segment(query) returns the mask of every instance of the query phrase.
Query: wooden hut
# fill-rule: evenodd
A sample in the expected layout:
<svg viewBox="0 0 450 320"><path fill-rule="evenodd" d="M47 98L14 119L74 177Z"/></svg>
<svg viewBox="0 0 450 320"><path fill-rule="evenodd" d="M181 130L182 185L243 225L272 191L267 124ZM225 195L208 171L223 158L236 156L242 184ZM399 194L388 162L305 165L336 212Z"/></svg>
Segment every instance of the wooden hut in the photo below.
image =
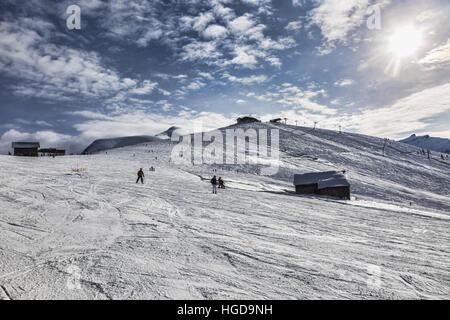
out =
<svg viewBox="0 0 450 320"><path fill-rule="evenodd" d="M48 148L44 149L39 149L39 151L38 151L41 155L42 156L65 156L66 152L64 149Z"/></svg>
<svg viewBox="0 0 450 320"><path fill-rule="evenodd" d="M296 194L315 194L331 196L340 198L345 199L350 199L350 185L342 172L332 171L326 172L315 172L311 173L299 174L294 175L294 183L296 190Z"/></svg>
<svg viewBox="0 0 450 320"><path fill-rule="evenodd" d="M323 195L331 196L343 199L347 199L350 200L350 184L342 173L339 173L329 178L324 180L320 180L318 183L318 194Z"/></svg>
<svg viewBox="0 0 450 320"><path fill-rule="evenodd" d="M256 123L261 122L261 121L253 117L248 116L244 116L237 119L237 124L241 124Z"/></svg>
<svg viewBox="0 0 450 320"><path fill-rule="evenodd" d="M14 150L14 156L23 156L38 157L38 150L40 146L40 142L14 142L12 143L12 147Z"/></svg>

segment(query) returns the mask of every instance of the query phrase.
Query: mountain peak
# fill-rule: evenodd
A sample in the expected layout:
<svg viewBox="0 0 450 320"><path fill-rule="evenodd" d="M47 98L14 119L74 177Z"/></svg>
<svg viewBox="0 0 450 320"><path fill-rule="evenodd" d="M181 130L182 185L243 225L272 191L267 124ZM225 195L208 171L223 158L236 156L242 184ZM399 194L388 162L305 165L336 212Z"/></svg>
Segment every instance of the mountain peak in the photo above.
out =
<svg viewBox="0 0 450 320"><path fill-rule="evenodd" d="M450 139L434 137L432 137L428 134L423 136L417 136L414 134L409 137L400 141L400 142L415 146L423 149L427 149L432 150L438 152L446 153L450 153Z"/></svg>
<svg viewBox="0 0 450 320"><path fill-rule="evenodd" d="M99 152L111 149L119 148L143 143L157 141L161 139L151 136L129 136L127 137L122 137L103 139L98 139L93 142L84 150L82 154L90 154Z"/></svg>
<svg viewBox="0 0 450 320"><path fill-rule="evenodd" d="M171 138L173 134L176 130L180 130L182 128L175 126L171 126L170 128L156 135L156 137L160 138L161 139L171 139Z"/></svg>

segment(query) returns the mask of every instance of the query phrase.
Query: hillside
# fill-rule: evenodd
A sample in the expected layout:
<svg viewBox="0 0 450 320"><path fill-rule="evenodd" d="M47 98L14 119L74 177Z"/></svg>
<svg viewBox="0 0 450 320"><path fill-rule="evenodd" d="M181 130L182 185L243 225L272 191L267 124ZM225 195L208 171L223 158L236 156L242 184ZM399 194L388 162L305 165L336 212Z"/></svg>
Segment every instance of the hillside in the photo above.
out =
<svg viewBox="0 0 450 320"><path fill-rule="evenodd" d="M161 139L171 139L172 135L175 131L180 130L181 128L174 126L171 127L165 131L158 134L155 136Z"/></svg>
<svg viewBox="0 0 450 320"><path fill-rule="evenodd" d="M100 139L96 140L89 145L81 154L91 154L111 149L118 148L145 143L151 142L160 140L159 138L152 136L132 136L128 137L122 137L106 139Z"/></svg>
<svg viewBox="0 0 450 320"><path fill-rule="evenodd" d="M263 165L255 162L252 154L248 165L175 163L174 142L159 139L98 154L55 158L34 158L0 157L0 208L0 299L251 299L437 299L448 299L450 295L449 263L450 259L450 186L449 163L417 154L417 147L392 141L382 153L384 140L376 137L276 124L251 123L221 129L278 129L280 134L280 160L263 164L279 164L279 171L273 176L260 176ZM294 195L292 181L294 172L344 170L351 185L352 200L348 201L327 197ZM211 194L209 179L214 174L224 178L227 188L216 195ZM145 168L145 185L136 184L136 171ZM154 165L156 172L148 171Z"/></svg>
<svg viewBox="0 0 450 320"><path fill-rule="evenodd" d="M450 154L450 139L431 137L429 135L421 136L417 136L414 134L409 137L400 141L400 142L412 145L421 148L425 150L432 150L438 152Z"/></svg>

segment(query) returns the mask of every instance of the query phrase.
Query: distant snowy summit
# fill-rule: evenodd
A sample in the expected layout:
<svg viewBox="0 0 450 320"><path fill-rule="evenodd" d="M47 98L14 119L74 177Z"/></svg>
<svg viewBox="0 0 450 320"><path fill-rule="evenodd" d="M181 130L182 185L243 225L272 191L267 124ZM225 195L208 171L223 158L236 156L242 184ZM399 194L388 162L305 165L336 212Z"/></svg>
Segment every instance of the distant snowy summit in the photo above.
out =
<svg viewBox="0 0 450 320"><path fill-rule="evenodd" d="M438 152L446 153L450 154L450 139L443 138L431 137L428 135L421 136L417 136L414 134L409 137L400 141L400 142L415 146L420 148L432 150Z"/></svg>
<svg viewBox="0 0 450 320"><path fill-rule="evenodd" d="M160 133L156 135L157 138L166 140L171 138L174 132L178 130L181 130L181 128L174 126L171 127L165 131Z"/></svg>
<svg viewBox="0 0 450 320"><path fill-rule="evenodd" d="M178 131L182 130L179 127L173 126L168 129L154 136L136 136L120 137L105 139L100 139L96 140L89 145L81 154L91 154L96 153L110 149L120 148L130 146L151 142L165 140L170 140L174 132L178 130Z"/></svg>
<svg viewBox="0 0 450 320"><path fill-rule="evenodd" d="M106 139L100 139L96 140L87 147L81 154L89 154L96 153L110 149L118 148L135 145L150 142L161 140L160 138L153 136L131 136L127 137L122 137Z"/></svg>

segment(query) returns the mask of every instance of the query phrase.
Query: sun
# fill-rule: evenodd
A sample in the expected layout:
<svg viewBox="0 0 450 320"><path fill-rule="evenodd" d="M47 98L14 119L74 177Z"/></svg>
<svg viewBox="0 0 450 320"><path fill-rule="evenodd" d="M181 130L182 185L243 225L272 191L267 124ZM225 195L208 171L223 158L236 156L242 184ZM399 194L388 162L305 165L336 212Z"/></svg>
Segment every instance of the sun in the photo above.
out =
<svg viewBox="0 0 450 320"><path fill-rule="evenodd" d="M402 58L406 57L415 53L422 43L422 32L412 26L405 26L407 27L400 28L396 30L390 39L390 43L389 50L398 58Z"/></svg>

